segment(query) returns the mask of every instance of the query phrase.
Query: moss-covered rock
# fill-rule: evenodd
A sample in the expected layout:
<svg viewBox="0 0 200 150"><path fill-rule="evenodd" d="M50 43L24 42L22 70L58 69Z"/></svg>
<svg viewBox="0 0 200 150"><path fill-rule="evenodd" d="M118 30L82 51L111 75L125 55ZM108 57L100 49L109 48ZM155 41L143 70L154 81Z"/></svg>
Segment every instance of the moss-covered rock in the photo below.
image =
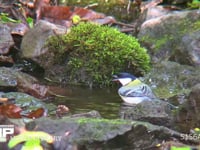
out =
<svg viewBox="0 0 200 150"><path fill-rule="evenodd" d="M1 93L1 96L9 99L14 99L14 103L21 108L22 108L22 110L21 114L25 114L30 112L34 110L37 110L38 108L42 108L46 109L49 113L53 113L55 112L52 112L56 110L56 106L54 104L48 103L50 104L42 102L41 100L27 94L19 92L9 92L7 93Z"/></svg>
<svg viewBox="0 0 200 150"><path fill-rule="evenodd" d="M185 65L181 65L175 62L166 61L162 61L162 62L153 65L151 70L147 75L146 73L145 78L143 82L149 85L155 93L160 99L168 99L177 95L183 96L188 94L189 93L191 89L195 84L200 82L200 76L199 71L200 73L200 68L198 67L193 68L195 67Z"/></svg>
<svg viewBox="0 0 200 150"><path fill-rule="evenodd" d="M152 149L158 144L173 138L178 141L178 139L186 140L180 135L184 135L180 133L163 126L154 125L147 122L116 119L111 120L99 118L71 118L67 117L60 119L55 119L53 120L48 118L44 118L35 119L34 121L27 124L26 125L27 130L33 130L42 131L46 132L50 134L55 138L55 142L53 144L54 149L61 150L66 149L70 149L73 147L78 147L78 149L86 149L90 150L97 149L103 149L107 150L111 149L115 149L131 150L129 149L139 150L147 148Z"/></svg>
<svg viewBox="0 0 200 150"><path fill-rule="evenodd" d="M199 31L199 23L200 15L197 10L192 10L194 11L183 11L175 13L173 13L156 18L145 21L142 25L140 31L138 35L138 39L139 39L142 45L148 48L149 52L152 56L152 60L155 62L159 62L163 60L167 60L174 61L178 62L182 64L191 65L191 62L196 65L196 62L193 62L193 60L188 60L187 58L189 54L184 52L189 50L190 52L191 48L186 48L186 50L182 51L184 42L183 41L184 36L194 33ZM192 35L190 42L191 43L197 39L199 37L193 36Z"/></svg>
<svg viewBox="0 0 200 150"><path fill-rule="evenodd" d="M142 75L150 69L150 59L147 53L146 49L142 48L138 42L136 38L127 35L120 32L116 29L109 27L105 26L101 26L89 23L81 23L77 26L73 27L69 33L58 37L51 38L48 44L50 48L55 54L55 63L63 62L66 58L66 52L68 55L68 59L67 66L66 70L69 78L68 79L70 82L81 83L92 86L97 84L102 86L106 86L110 84L110 79L111 75L115 72L123 71L127 71L132 72L137 75Z"/></svg>

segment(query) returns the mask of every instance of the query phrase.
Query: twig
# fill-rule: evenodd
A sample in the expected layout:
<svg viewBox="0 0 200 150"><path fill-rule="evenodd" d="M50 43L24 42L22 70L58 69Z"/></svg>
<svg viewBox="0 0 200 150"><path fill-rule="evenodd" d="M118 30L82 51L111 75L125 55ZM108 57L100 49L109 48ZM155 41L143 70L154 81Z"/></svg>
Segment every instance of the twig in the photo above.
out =
<svg viewBox="0 0 200 150"><path fill-rule="evenodd" d="M94 4L90 4L84 7L86 9L95 7L99 5L98 3L92 3Z"/></svg>

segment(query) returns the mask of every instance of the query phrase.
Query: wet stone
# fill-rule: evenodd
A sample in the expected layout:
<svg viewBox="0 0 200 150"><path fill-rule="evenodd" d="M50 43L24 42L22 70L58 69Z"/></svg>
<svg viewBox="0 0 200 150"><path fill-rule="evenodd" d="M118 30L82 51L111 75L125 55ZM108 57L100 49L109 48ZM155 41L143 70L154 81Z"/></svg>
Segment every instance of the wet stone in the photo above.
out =
<svg viewBox="0 0 200 150"><path fill-rule="evenodd" d="M120 112L120 116L122 119L135 120L149 122L157 125L170 126L172 119L172 112L175 108L176 107L166 102L159 100L155 99L157 100L147 101L143 102L136 105L130 106L132 105L127 105L123 104L121 107Z"/></svg>

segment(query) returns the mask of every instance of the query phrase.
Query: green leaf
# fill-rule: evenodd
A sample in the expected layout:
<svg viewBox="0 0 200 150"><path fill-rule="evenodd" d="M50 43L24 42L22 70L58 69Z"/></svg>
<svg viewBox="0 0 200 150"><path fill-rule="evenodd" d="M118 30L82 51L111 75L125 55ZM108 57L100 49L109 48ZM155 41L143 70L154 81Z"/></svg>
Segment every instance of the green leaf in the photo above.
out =
<svg viewBox="0 0 200 150"><path fill-rule="evenodd" d="M23 142L34 142L32 143L37 142L39 141L37 140L43 140L49 143L52 143L53 141L53 140L52 136L47 133L40 131L26 131L22 133L16 136L15 136L9 141L8 146L10 148L12 148L19 144ZM36 143L34 143L36 144L38 143Z"/></svg>
<svg viewBox="0 0 200 150"><path fill-rule="evenodd" d="M33 28L33 24L34 24L33 18L29 17L26 19L26 20L30 28Z"/></svg>
<svg viewBox="0 0 200 150"><path fill-rule="evenodd" d="M0 13L0 21L1 19L3 23L11 22L14 23L19 23L22 21L18 20L15 20L9 17L8 14L4 13Z"/></svg>
<svg viewBox="0 0 200 150"><path fill-rule="evenodd" d="M184 147L177 147L173 146L169 149L172 150L190 150L192 149L188 146Z"/></svg>
<svg viewBox="0 0 200 150"><path fill-rule="evenodd" d="M21 150L43 150L43 148L40 144L40 140L38 139L34 139L30 141L27 141L23 146Z"/></svg>

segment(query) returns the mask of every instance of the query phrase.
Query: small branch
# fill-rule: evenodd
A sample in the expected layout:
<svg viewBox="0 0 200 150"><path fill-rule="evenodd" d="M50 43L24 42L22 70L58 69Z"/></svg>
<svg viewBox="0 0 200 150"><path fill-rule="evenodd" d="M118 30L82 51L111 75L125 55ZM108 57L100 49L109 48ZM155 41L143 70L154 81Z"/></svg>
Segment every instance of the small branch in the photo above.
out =
<svg viewBox="0 0 200 150"><path fill-rule="evenodd" d="M94 4L90 4L84 7L85 9L92 8L93 8L99 5L98 3L92 3Z"/></svg>

